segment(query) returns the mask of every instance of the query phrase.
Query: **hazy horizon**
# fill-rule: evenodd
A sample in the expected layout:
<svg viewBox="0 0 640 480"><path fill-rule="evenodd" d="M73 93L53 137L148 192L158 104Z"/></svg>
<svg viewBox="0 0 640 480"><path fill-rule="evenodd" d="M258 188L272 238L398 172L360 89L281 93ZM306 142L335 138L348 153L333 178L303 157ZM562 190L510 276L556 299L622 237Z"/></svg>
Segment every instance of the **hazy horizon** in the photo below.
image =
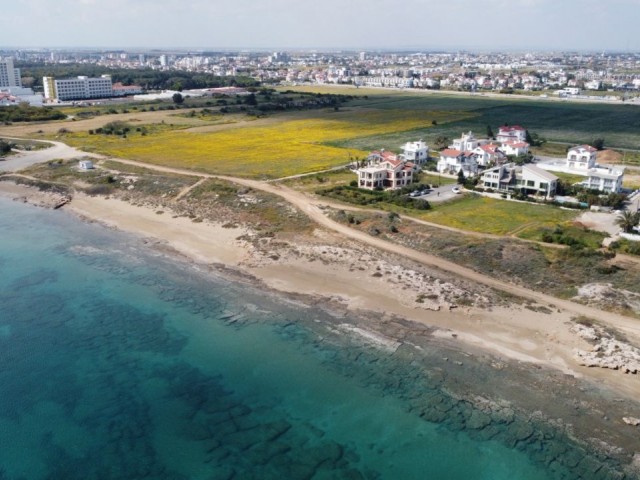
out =
<svg viewBox="0 0 640 480"><path fill-rule="evenodd" d="M636 18L640 18L640 1L636 0L566 0L560 4L550 0L451 0L445 3L432 0L407 0L401 4L386 0L353 0L347 3L339 0L305 3L292 0L273 0L269 3L244 0L221 4L200 0L188 0L180 4L166 0L113 0L106 2L95 0L24 0L3 6L3 41L10 48L66 48L218 50L300 50L445 51L460 50L485 52L506 51L604 51L627 52L640 50L640 37L634 35Z"/></svg>

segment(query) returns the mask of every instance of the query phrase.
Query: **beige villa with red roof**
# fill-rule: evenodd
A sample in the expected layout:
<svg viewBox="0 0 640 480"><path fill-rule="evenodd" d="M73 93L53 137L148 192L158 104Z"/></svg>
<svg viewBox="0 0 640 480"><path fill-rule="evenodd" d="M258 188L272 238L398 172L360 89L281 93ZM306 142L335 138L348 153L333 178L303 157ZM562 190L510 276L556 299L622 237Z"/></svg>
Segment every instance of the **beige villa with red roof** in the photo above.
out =
<svg viewBox="0 0 640 480"><path fill-rule="evenodd" d="M358 177L358 187L371 190L378 189L397 189L409 185L413 182L415 167L413 163L401 159L395 154L382 150L372 152L367 159L367 166L355 170Z"/></svg>

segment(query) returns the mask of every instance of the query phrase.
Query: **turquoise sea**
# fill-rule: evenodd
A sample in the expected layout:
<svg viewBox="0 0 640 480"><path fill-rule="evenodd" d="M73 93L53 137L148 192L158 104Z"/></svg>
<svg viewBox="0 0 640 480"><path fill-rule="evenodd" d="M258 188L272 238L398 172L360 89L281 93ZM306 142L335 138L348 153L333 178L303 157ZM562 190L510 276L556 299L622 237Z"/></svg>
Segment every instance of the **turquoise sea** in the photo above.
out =
<svg viewBox="0 0 640 480"><path fill-rule="evenodd" d="M231 281L197 266L170 258L145 245L143 240L80 221L66 212L44 210L0 198L0 479L326 479L440 479L535 480L585 478L570 468L580 462L584 452L550 430L540 433L538 427L505 407L493 417L448 394L446 365L429 361L429 351L402 346L395 351L370 344L352 331L351 320L299 301L276 298L239 279ZM563 466L557 458L573 455L576 461Z"/></svg>

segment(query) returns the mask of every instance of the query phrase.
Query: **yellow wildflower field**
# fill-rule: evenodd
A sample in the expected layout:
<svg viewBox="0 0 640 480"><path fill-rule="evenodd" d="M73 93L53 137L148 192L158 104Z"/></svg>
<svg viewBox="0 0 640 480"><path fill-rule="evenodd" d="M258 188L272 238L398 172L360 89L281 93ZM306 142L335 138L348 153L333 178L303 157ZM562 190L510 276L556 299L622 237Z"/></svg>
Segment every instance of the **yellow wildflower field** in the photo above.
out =
<svg viewBox="0 0 640 480"><path fill-rule="evenodd" d="M263 178L278 178L297 174L322 170L349 163L353 158L366 156L369 152L332 146L331 143L357 138L428 128L434 121L441 123L465 118L466 113L442 112L428 112L428 116L420 111L356 109L303 117L291 117L255 126L251 122L218 131L204 132L191 132L187 129L151 129L148 135L142 135L132 132L126 138L84 133L74 133L65 136L64 141L90 151L95 151L109 155L165 165L223 174ZM417 138L406 138L409 142Z"/></svg>

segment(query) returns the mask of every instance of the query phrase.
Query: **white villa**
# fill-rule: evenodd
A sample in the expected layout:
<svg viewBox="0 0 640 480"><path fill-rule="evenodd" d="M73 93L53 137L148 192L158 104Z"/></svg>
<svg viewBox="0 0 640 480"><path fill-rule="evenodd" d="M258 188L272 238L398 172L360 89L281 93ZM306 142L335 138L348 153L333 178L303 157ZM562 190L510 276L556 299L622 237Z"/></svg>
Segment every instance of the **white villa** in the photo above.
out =
<svg viewBox="0 0 640 480"><path fill-rule="evenodd" d="M481 184L486 188L491 188L501 192L511 192L516 191L528 194L544 195L546 198L555 195L558 177L533 165L516 166L513 162L492 168L484 171L481 178Z"/></svg>
<svg viewBox="0 0 640 480"><path fill-rule="evenodd" d="M452 143L448 148L463 151L472 151L479 146L484 145L489 143L489 139L477 139L470 130L467 134L463 133L459 139L454 139Z"/></svg>
<svg viewBox="0 0 640 480"><path fill-rule="evenodd" d="M478 171L478 163L476 158L476 154L471 151L462 151L457 149L449 148L440 152L440 158L437 164L437 170L439 173L454 174L458 174L461 170L465 176L468 177L477 175Z"/></svg>
<svg viewBox="0 0 640 480"><path fill-rule="evenodd" d="M493 165L503 163L506 159L506 154L502 151L498 145L492 143L488 143L490 144L481 145L473 149L472 151L476 156L476 160L479 166L488 167Z"/></svg>
<svg viewBox="0 0 640 480"><path fill-rule="evenodd" d="M526 142L526 129L518 125L509 126L505 125L506 126L499 127L499 131L496 137L497 141L502 143L511 142Z"/></svg>
<svg viewBox="0 0 640 480"><path fill-rule="evenodd" d="M529 153L529 143L522 141L511 141L505 141L501 143L501 151L506 155L520 156Z"/></svg>
<svg viewBox="0 0 640 480"><path fill-rule="evenodd" d="M408 142L402 146L403 152L402 156L405 160L413 163L416 165L420 166L424 165L427 161L429 157L429 148L423 140L418 140L420 141Z"/></svg>
<svg viewBox="0 0 640 480"><path fill-rule="evenodd" d="M624 174L624 170L615 169L613 168L596 167L590 169L587 171L588 175L587 179L581 182L581 185L588 189L592 189L601 191L605 193L619 193L622 188Z"/></svg>
<svg viewBox="0 0 640 480"><path fill-rule="evenodd" d="M595 148L588 145L579 145L568 150L567 157L567 167L571 170L578 170L586 172L586 171L595 167L597 150Z"/></svg>
<svg viewBox="0 0 640 480"><path fill-rule="evenodd" d="M399 158L395 154L381 150L372 152L367 159L367 166L355 170L358 177L358 187L371 190L378 189L397 189L411 184L413 180L415 165L412 163Z"/></svg>

